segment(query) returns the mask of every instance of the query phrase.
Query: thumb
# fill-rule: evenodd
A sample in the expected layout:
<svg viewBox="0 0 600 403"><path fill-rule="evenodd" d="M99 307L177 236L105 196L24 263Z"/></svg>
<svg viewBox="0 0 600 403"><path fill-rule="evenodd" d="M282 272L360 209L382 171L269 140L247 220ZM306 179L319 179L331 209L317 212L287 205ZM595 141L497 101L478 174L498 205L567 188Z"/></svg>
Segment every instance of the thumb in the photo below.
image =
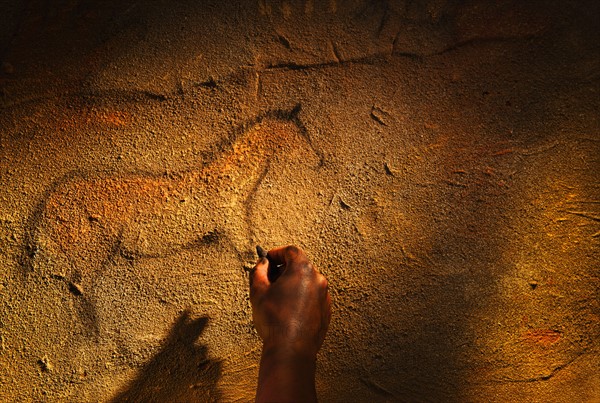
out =
<svg viewBox="0 0 600 403"><path fill-rule="evenodd" d="M270 284L267 273L268 273L269 263L268 259L262 256L258 261L254 269L250 275L250 298L252 303L254 304L255 300L259 298L265 294Z"/></svg>

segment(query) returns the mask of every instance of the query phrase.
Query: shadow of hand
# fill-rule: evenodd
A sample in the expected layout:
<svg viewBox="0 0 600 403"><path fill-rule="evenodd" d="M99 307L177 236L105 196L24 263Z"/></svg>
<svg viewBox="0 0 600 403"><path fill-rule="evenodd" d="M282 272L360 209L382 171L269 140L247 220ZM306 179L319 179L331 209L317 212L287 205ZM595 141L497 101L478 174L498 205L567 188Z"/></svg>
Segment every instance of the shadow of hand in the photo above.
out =
<svg viewBox="0 0 600 403"><path fill-rule="evenodd" d="M221 372L221 362L209 359L206 346L194 344L208 324L208 317L203 317L196 319L190 319L190 312L186 310L179 317L173 326L160 351L147 363L140 370L136 378L112 399L112 402L175 402L218 401L220 396L216 384Z"/></svg>

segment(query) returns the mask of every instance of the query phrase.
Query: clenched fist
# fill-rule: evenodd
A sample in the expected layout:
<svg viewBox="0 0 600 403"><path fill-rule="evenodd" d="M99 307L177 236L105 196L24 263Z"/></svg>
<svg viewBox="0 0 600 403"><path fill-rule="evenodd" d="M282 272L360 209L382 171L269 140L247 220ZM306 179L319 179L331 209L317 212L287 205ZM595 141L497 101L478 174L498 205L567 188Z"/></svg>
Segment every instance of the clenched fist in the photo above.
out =
<svg viewBox="0 0 600 403"><path fill-rule="evenodd" d="M254 324L263 342L263 351L261 361L256 401L305 401L316 400L314 382L316 355L324 340L331 314L327 281L308 260L304 252L294 245L270 250L266 257L261 257L250 275L250 299L252 304Z"/></svg>

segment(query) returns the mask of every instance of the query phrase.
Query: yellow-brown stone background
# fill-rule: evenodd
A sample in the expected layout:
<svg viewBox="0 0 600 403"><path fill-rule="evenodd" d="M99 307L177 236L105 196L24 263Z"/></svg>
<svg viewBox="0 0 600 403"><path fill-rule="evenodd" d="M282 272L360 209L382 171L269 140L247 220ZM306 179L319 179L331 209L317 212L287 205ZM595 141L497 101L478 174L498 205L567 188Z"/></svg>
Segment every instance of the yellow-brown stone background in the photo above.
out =
<svg viewBox="0 0 600 403"><path fill-rule="evenodd" d="M0 401L252 401L261 345L252 325L245 267L253 263L256 243L268 248L291 243L301 246L329 280L333 304L332 324L318 361L317 388L321 401L600 402L600 7L597 1L372 0L276 1L7 0L0 7Z"/></svg>

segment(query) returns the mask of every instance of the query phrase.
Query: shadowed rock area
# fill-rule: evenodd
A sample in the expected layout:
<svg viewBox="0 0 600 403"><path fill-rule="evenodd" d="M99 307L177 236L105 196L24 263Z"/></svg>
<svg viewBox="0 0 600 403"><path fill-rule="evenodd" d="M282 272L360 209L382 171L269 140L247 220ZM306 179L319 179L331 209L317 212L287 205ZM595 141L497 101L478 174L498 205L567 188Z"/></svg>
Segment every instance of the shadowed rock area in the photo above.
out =
<svg viewBox="0 0 600 403"><path fill-rule="evenodd" d="M154 1L4 1L0 12L0 401L250 401L254 398L261 344L252 324L246 267L253 264L255 244L271 247L293 243L303 248L328 279L333 302L331 327L317 363L317 391L322 402L442 401L506 402L515 401L600 402L600 121L600 7L596 1L336 1Z"/></svg>

